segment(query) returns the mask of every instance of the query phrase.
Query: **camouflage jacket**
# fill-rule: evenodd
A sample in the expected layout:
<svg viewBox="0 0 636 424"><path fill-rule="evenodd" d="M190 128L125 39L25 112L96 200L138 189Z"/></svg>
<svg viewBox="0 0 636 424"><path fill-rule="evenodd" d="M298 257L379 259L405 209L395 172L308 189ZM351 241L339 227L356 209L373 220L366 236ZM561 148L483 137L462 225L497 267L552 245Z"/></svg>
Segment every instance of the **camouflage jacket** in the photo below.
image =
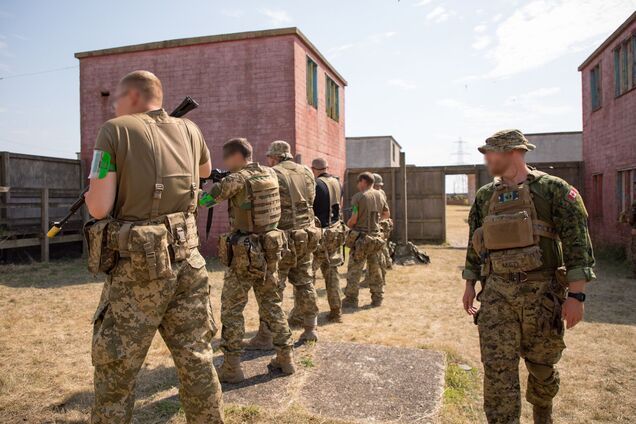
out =
<svg viewBox="0 0 636 424"><path fill-rule="evenodd" d="M594 261L593 251L587 224L587 213L581 196L576 189L560 178L548 175L539 176L538 171L534 170L528 175L528 183L533 194L535 206L539 218L553 223L559 237L560 242L541 236L539 244L542 251L543 270L554 270L561 266L565 266L567 271L567 281L585 280L589 281L596 278L593 271ZM488 213L489 203L495 189L494 181L478 189L468 217L469 229L469 239L465 265L462 277L467 280L480 280L481 260L472 247L472 237L475 230L482 226L484 218Z"/></svg>

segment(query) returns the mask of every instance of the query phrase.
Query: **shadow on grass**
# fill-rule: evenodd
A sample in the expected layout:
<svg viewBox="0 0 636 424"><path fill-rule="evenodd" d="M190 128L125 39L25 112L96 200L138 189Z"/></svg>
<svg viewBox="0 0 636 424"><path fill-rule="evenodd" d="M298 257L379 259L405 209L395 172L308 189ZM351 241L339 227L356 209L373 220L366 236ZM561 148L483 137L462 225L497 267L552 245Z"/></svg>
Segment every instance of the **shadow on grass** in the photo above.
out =
<svg viewBox="0 0 636 424"><path fill-rule="evenodd" d="M0 265L0 285L15 288L36 288L47 289L59 287L78 285L89 283L102 283L105 277L102 275L94 276L87 271L85 259L78 259L52 261L48 263L44 263L34 262L30 264L14 264Z"/></svg>

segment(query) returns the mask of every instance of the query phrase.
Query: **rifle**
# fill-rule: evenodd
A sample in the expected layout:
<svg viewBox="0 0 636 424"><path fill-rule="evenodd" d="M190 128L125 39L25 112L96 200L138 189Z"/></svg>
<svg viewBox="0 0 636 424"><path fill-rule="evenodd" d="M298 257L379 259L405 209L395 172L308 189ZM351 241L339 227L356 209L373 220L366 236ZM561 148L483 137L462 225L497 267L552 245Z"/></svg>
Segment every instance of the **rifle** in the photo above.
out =
<svg viewBox="0 0 636 424"><path fill-rule="evenodd" d="M53 238L61 231L63 227L68 221L85 203L85 195L89 188L87 186L80 194L79 198L75 202L70 208L68 213L59 221L55 221L47 233L47 238ZM199 104L189 96L186 96L182 102L173 110L170 116L179 118L185 115L199 106Z"/></svg>
<svg viewBox="0 0 636 424"><path fill-rule="evenodd" d="M218 183L230 174L232 172L216 168L212 170L212 171L209 177L200 179L199 187L202 188L206 181L211 181L214 183ZM213 219L214 210L213 206L208 209L208 213L206 223L206 240L208 239Z"/></svg>

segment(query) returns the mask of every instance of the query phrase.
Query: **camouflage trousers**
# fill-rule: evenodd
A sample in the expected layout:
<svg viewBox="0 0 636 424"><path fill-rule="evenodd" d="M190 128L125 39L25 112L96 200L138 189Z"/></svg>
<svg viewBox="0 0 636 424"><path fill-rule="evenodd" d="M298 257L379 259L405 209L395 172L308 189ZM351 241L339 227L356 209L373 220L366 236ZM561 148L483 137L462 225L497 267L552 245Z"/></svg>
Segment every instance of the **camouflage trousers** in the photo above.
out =
<svg viewBox="0 0 636 424"><path fill-rule="evenodd" d="M343 261L339 245L336 252L327 252L324 247L320 246L314 254L313 264L314 276L319 268L324 278L328 302L331 310L340 310L342 302L341 303L340 284L338 271L338 267Z"/></svg>
<svg viewBox="0 0 636 424"><path fill-rule="evenodd" d="M555 293L555 281L548 279L533 281L517 282L493 275L488 278L483 291L478 296L482 306L475 320L479 329L481 356L484 368L484 408L489 423L519 423L521 408L519 374L519 359L523 358L529 373L527 384L526 400L532 404L542 407L550 406L559 389L559 375L555 367L565 347L563 339L564 329L561 317L561 304Z"/></svg>
<svg viewBox="0 0 636 424"><path fill-rule="evenodd" d="M306 251L299 254L289 254L282 258L279 269L279 277L278 284L280 297L283 298L287 279L293 287L294 299L294 310L289 314L302 317L305 322L313 322L316 318L319 311L317 304L317 296L314 284L314 274L312 266L312 252Z"/></svg>
<svg viewBox="0 0 636 424"><path fill-rule="evenodd" d="M222 324L221 349L224 353L239 353L243 351L243 340L245 332L245 324L243 312L248 301L249 291L252 287L258 304L260 321L265 324L268 330L272 333L274 347L279 348L292 347L292 335L284 312L282 308L282 299L278 290L278 257L273 258L268 255L267 259L267 267L264 276L255 276L248 273L245 265L232 263L225 273L221 301L221 320Z"/></svg>
<svg viewBox="0 0 636 424"><path fill-rule="evenodd" d="M130 259L120 259L103 287L101 298L93 322L92 360L95 368L94 373L95 401L92 411L92 423L127 423L131 421L133 408L136 378L157 329L170 350L176 367L180 385L180 398L188 423L224 423L221 387L212 361L213 355L211 341L217 330L214 320L210 300L210 289L205 261L197 250L193 248L189 260L172 263L173 278L144 280L135 275Z"/></svg>
<svg viewBox="0 0 636 424"><path fill-rule="evenodd" d="M356 253L356 248L351 249L348 261L347 278L347 284L344 290L345 297L357 299L359 292L359 283L362 276L365 263L366 261L368 274L367 280L373 300L379 300L383 299L384 289L384 280L381 265L381 251L367 252L363 254Z"/></svg>

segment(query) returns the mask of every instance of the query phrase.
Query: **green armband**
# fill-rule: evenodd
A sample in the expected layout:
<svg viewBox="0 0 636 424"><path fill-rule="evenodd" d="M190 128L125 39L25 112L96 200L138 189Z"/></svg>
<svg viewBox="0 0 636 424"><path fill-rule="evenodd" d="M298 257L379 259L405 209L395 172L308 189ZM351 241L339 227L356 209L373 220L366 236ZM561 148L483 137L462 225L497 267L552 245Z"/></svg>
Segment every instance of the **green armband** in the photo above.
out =
<svg viewBox="0 0 636 424"><path fill-rule="evenodd" d="M91 165L91 169L88 179L102 179L106 177L109 172L116 172L116 165L112 162L112 158L110 153L105 151L98 150L94 150L93 158Z"/></svg>
<svg viewBox="0 0 636 424"><path fill-rule="evenodd" d="M352 206L352 213L358 213L358 207L359 206L356 205Z"/></svg>
<svg viewBox="0 0 636 424"><path fill-rule="evenodd" d="M216 200L213 196L206 192L203 192L200 196L199 201L199 205L205 207L209 208L214 206L216 204Z"/></svg>

